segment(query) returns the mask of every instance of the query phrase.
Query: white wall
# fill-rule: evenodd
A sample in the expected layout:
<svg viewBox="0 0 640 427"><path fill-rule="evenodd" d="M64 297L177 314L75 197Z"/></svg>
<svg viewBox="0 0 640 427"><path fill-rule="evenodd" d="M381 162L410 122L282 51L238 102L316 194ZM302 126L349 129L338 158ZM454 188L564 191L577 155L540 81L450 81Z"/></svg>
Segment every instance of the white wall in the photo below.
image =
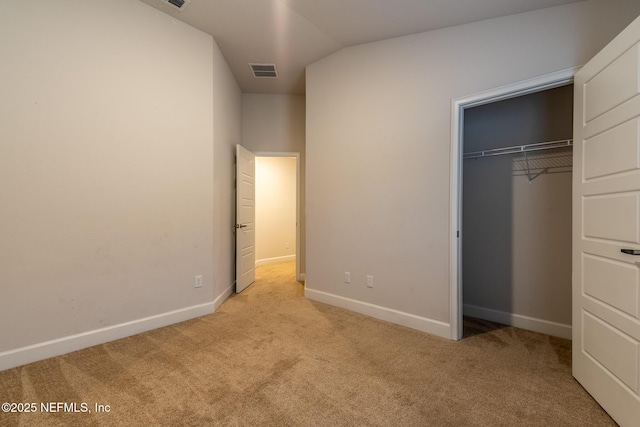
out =
<svg viewBox="0 0 640 427"><path fill-rule="evenodd" d="M235 146L242 142L242 94L228 65L214 40L213 83L213 96L214 112L213 121L214 143L214 186L213 190L214 210L213 220L214 228L214 246L213 250L214 274L214 295L216 309L234 289L236 271L235 266L235 236L234 232L236 201L235 196Z"/></svg>
<svg viewBox="0 0 640 427"><path fill-rule="evenodd" d="M240 141L240 95L212 38L144 4L125 0L67 0L55 1L5 2L0 19L0 200L0 369L211 312L231 285L227 267L221 267L214 286L214 263L228 261L232 255L213 252L229 252L229 244L215 217L227 201L214 201L214 187L230 192L232 179L214 176L214 141L216 156L225 145ZM203 287L194 289L194 275L203 275ZM229 101L228 111L220 110Z"/></svg>
<svg viewBox="0 0 640 427"><path fill-rule="evenodd" d="M614 1L594 0L347 48L307 67L307 206L307 296L444 336L450 336L449 287L449 178L452 99L583 64L640 13L638 1ZM365 275L374 275L374 288L365 287ZM351 271L352 284L343 283L344 271Z"/></svg>
<svg viewBox="0 0 640 427"><path fill-rule="evenodd" d="M304 278L306 253L305 185L306 167L305 119L306 115L305 96L274 95L256 94L242 94L242 144L248 149L254 152L300 152L300 204L301 208L300 229L301 234L300 263L301 273Z"/></svg>
<svg viewBox="0 0 640 427"><path fill-rule="evenodd" d="M537 331L556 334L561 332L542 329L550 323L564 325L560 330L570 337L572 280L571 275L572 254L571 249L572 231L571 226L572 176L570 167L549 168L550 173L538 176L530 183L522 169L525 165L523 154L463 160L463 217L462 262L463 298L466 314L498 321L496 312L525 316L540 327ZM561 87L464 110L464 151L470 152L496 148L572 138L573 112L573 85ZM531 167L571 165L572 149L562 149L529 153Z"/></svg>
<svg viewBox="0 0 640 427"><path fill-rule="evenodd" d="M256 217L256 265L295 259L296 251L296 158L284 157L256 157L255 211Z"/></svg>

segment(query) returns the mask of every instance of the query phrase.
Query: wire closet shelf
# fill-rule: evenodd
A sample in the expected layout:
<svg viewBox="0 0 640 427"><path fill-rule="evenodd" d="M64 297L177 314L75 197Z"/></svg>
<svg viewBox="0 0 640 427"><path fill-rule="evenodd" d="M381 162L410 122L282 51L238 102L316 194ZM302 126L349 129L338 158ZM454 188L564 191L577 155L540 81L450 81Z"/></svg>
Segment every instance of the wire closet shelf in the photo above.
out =
<svg viewBox="0 0 640 427"><path fill-rule="evenodd" d="M554 154L542 153L541 152L554 149L569 148L573 146L573 139L566 139L546 142L507 147L464 153L462 159L477 159L505 155L516 155L520 154L524 156L513 160L513 169L514 175L527 175L530 184L537 177L545 173L554 173L551 171L564 172L570 172L572 167L572 153L564 150ZM530 158L529 153L534 153Z"/></svg>
<svg viewBox="0 0 640 427"><path fill-rule="evenodd" d="M493 149L487 150L464 153L463 158L466 159L475 159L494 156L514 154L520 154L529 152L547 150L551 149L571 147L573 144L573 139L568 139L566 140L561 140L546 142L514 146Z"/></svg>

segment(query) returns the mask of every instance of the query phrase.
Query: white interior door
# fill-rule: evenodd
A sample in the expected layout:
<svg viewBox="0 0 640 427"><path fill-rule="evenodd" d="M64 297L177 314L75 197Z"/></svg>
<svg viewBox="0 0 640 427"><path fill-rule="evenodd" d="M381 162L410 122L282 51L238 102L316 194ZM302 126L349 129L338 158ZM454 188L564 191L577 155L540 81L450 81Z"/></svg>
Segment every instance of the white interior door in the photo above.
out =
<svg viewBox="0 0 640 427"><path fill-rule="evenodd" d="M573 375L613 418L622 426L640 426L640 257L632 252L640 250L640 18L637 19L575 75L573 206Z"/></svg>
<svg viewBox="0 0 640 427"><path fill-rule="evenodd" d="M236 292L239 293L255 281L255 155L240 145L236 145L236 222L235 226L236 236Z"/></svg>

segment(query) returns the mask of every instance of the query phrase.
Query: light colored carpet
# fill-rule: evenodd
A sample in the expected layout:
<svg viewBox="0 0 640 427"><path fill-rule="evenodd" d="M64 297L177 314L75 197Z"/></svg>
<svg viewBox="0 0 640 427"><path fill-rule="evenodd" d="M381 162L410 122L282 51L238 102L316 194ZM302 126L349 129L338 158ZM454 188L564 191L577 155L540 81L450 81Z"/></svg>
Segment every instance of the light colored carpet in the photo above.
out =
<svg viewBox="0 0 640 427"><path fill-rule="evenodd" d="M569 341L474 319L465 319L466 337L458 343L305 299L302 285L294 281L294 263L264 265L257 270L257 282L241 294L232 296L215 314L25 366L0 372L0 402L85 402L92 411L95 403L110 405L110 413L38 413L12 414L0 413L0 426L162 425L289 426L597 426L616 425L570 375L571 347Z"/></svg>

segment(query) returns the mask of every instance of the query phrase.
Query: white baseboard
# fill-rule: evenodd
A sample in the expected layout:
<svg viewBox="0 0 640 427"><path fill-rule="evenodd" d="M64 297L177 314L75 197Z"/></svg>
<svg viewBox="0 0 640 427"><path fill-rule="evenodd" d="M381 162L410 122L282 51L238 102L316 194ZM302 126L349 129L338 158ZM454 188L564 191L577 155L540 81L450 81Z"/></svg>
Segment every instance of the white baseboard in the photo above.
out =
<svg viewBox="0 0 640 427"><path fill-rule="evenodd" d="M197 305L116 325L69 336L0 353L0 371L57 356L130 336L213 313L217 307L222 304L230 292L231 287L221 295L213 302Z"/></svg>
<svg viewBox="0 0 640 427"><path fill-rule="evenodd" d="M312 300L321 302L370 316L378 319L405 326L445 338L450 339L450 324L422 317L392 309L323 292L307 288L305 288L305 297Z"/></svg>
<svg viewBox="0 0 640 427"><path fill-rule="evenodd" d="M291 261L295 261L296 259L296 255L294 254L295 255L290 255L278 257L269 258L258 260L256 260L255 265L256 266L267 264L282 262Z"/></svg>
<svg viewBox="0 0 640 427"><path fill-rule="evenodd" d="M218 310L223 303L229 298L234 291L235 289L235 282L236 284L235 280L223 293L216 298L215 299L213 303L214 307L214 312Z"/></svg>
<svg viewBox="0 0 640 427"><path fill-rule="evenodd" d="M469 316L491 321L544 334L555 336L567 339L572 339L572 329L571 325L564 324L526 316L476 306L467 304L463 304L463 314Z"/></svg>

